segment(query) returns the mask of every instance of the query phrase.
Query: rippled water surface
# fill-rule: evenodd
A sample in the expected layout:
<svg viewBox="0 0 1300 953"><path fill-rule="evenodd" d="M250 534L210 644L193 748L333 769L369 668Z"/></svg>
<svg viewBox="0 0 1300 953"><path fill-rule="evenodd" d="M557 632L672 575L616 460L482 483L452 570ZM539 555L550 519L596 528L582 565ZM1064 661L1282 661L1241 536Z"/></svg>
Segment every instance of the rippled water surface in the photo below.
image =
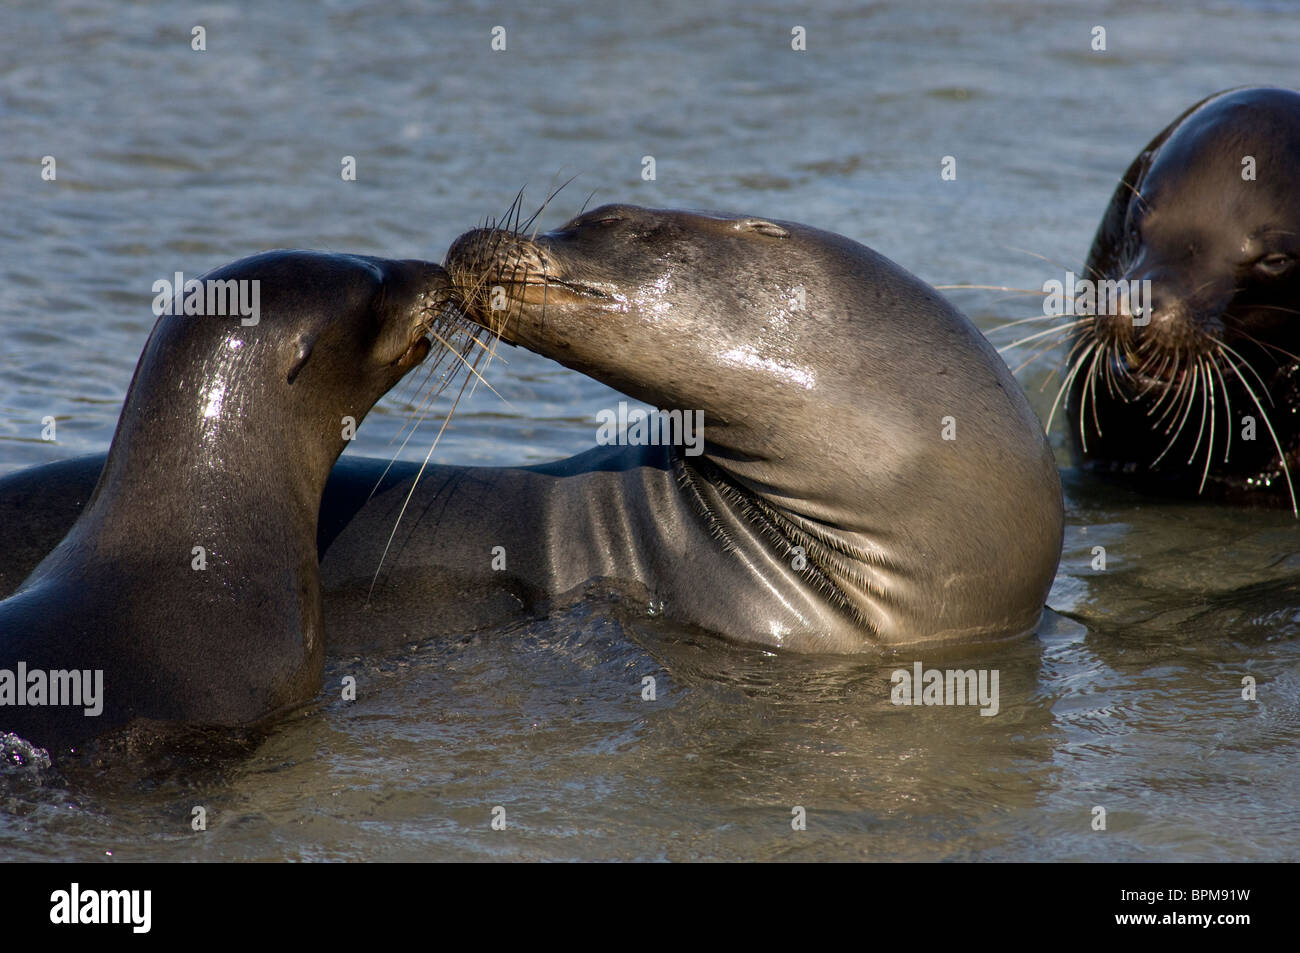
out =
<svg viewBox="0 0 1300 953"><path fill-rule="evenodd" d="M776 4L542 2L506 13L500 4L316 3L129 5L47 1L7 3L0 24L0 472L107 448L134 364L151 326L151 283L180 269L190 276L267 247L305 247L438 260L456 234L505 209L522 184L535 205L556 178L579 174L541 219L553 227L593 200L726 209L806 222L865 242L931 282L1033 286L1081 262L1115 179L1148 138L1188 105L1220 87L1257 83L1300 86L1300 9L1288 2L1122 3L1007 2L818 4L807 12ZM1068 540L1043 632L1024 643L923 661L1000 671L1000 712L890 705L890 672L913 659L831 660L768 656L680 632L615 599L594 599L551 619L373 657L332 659L327 682L357 677L358 701L329 698L281 725L251 756L134 780L75 781L37 765L0 771L0 859L771 859L1300 860L1300 526L1289 515L1153 502L1091 487L1067 469ZM602 386L530 354L508 350L488 378L508 403L480 388L435 451L439 463L538 463L590 447L596 411L618 399ZM419 397L403 385L369 416L351 452L382 456ZM1024 298L955 290L952 298L984 328L1034 313ZM1054 393L1048 355L1020 373L1043 417ZM435 431L428 423L400 455L421 460ZM509 49L490 52L490 29L505 24ZM789 50L793 24L807 27L808 51ZM208 831L190 831L192 806L208 808ZM57 444L40 440L43 416L58 418ZM341 156L357 157L357 182L340 180ZM958 180L940 181L939 160L957 157ZM1108 51L1089 50L1095 24L1107 27ZM657 181L641 181L641 156L657 157ZM207 28L207 52L189 49L194 24ZM40 180L43 155L56 156L58 180ZM808 830L791 830L792 807L807 808ZM1243 676L1257 680L1258 700L1241 699ZM1109 554L1105 572L1091 569L1095 545ZM656 677L656 701L642 700L643 677ZM506 831L490 829L495 806L506 809ZM1095 806L1107 810L1106 831L1091 830Z"/></svg>

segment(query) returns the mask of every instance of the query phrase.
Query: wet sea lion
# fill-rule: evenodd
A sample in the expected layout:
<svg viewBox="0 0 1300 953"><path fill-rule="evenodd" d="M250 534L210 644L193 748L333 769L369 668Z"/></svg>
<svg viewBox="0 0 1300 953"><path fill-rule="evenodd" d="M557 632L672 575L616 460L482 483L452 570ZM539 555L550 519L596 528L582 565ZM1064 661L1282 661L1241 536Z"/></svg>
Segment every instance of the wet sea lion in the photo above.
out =
<svg viewBox="0 0 1300 953"><path fill-rule="evenodd" d="M1296 509L1296 480L1300 463L1300 95L1293 90L1248 87L1214 94L1188 109L1149 143L1125 172L1100 223L1086 262L1087 277L1097 281L1149 282L1148 310L1113 299L1077 320L1068 355L1066 413L1073 452L1086 470L1155 492Z"/></svg>
<svg viewBox="0 0 1300 953"><path fill-rule="evenodd" d="M494 229L473 231L455 241L445 263L469 316L502 336L660 408L703 413L705 440L699 457L675 445L602 449L559 466L565 471L605 472L620 506L591 527L561 493L532 582L557 576L575 548L566 529L596 545L603 572L637 578L665 614L744 641L806 651L854 652L871 648L1007 638L1029 633L1035 625L1060 555L1063 519L1058 475L1036 419L1002 361L973 325L924 283L863 245L807 226L764 219L607 205L534 240Z"/></svg>
<svg viewBox="0 0 1300 953"><path fill-rule="evenodd" d="M277 251L246 258L212 272L203 281L254 283L260 312L252 325L236 316L166 314L157 321L138 364L104 468L75 524L11 596L0 603L0 727L44 747L65 747L141 719L170 725L249 726L314 697L320 686L323 656L322 616L316 540L320 497L332 466L345 446L345 417L359 422L379 398L428 354L433 315L439 308L446 275L438 265L313 252ZM77 480L70 477L44 488L52 501Z"/></svg>
<svg viewBox="0 0 1300 953"><path fill-rule="evenodd" d="M417 465L346 457L335 467L321 504L320 543L327 639L332 648L356 650L508 623L591 591L614 589L653 614L735 640L803 652L853 652L1016 637L1034 630L1062 550L1063 518L1059 479L1040 425L1005 365L975 327L931 288L892 262L847 238L793 223L621 206L600 208L532 241L508 231L478 230L457 240L445 261L459 303L482 326L661 408L703 413L702 453L673 444L611 445L546 465L516 468L430 466L416 482ZM61 508L94 469L94 459L57 464L0 480L0 514L40 533L27 500ZM371 586L395 524L396 534L372 593ZM14 555L0 550L0 569Z"/></svg>

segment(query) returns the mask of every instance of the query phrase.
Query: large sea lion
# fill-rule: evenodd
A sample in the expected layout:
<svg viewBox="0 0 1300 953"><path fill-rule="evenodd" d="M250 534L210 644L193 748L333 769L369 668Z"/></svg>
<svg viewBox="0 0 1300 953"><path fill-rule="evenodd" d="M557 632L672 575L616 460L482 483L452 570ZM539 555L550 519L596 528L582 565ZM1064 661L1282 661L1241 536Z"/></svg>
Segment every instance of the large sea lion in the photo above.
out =
<svg viewBox="0 0 1300 953"><path fill-rule="evenodd" d="M438 469L415 496L424 526L410 532L404 577L441 578L448 589L482 577L496 546L520 599L560 594L596 577L637 583L652 611L743 641L809 652L841 652L1020 636L1034 629L1059 558L1063 521L1059 480L1040 426L1005 366L979 332L931 288L879 255L843 237L793 223L612 205L596 209L537 239L491 229L471 232L454 242L445 263L467 315L509 342L527 347L661 408L704 415L702 454L677 445L609 446L545 467L516 470ZM410 553L415 533L438 544Z"/></svg>
<svg viewBox="0 0 1300 953"><path fill-rule="evenodd" d="M388 463L345 458L336 466L322 501L320 540L327 636L332 647L361 648L511 622L592 590L616 591L649 613L748 643L806 652L853 652L1017 637L1034 630L1060 556L1064 519L1058 475L1040 425L1005 365L977 330L935 291L890 261L849 239L796 223L620 206L599 208L534 241L509 231L479 230L458 239L445 262L461 306L485 328L662 408L703 413L702 444L605 445L563 461L525 468L428 467L417 483L415 464ZM20 495L60 508L95 467L94 460L54 465L0 481L0 516L32 527L30 509L11 504ZM395 524L398 528L377 585L374 579Z"/></svg>
<svg viewBox="0 0 1300 953"><path fill-rule="evenodd" d="M202 282L246 282L259 306L252 322L237 316L165 314L157 321L137 367L105 465L75 524L11 596L0 604L0 727L44 747L65 747L140 719L168 725L250 726L313 697L320 688L323 654L322 611L317 556L317 516L326 478L345 445L344 431L430 351L427 337L445 289L445 274L437 264L280 250L247 258L209 273ZM70 484L66 479L46 487L52 501Z"/></svg>
<svg viewBox="0 0 1300 953"><path fill-rule="evenodd" d="M1076 325L1069 353L1066 409L1073 452L1087 470L1157 492L1296 508L1300 455L1300 167L1300 93L1278 88L1246 88L1217 93L1189 108L1146 146L1125 172L1105 212L1088 255L1085 277L1097 281L1150 282L1146 311L1112 297Z"/></svg>

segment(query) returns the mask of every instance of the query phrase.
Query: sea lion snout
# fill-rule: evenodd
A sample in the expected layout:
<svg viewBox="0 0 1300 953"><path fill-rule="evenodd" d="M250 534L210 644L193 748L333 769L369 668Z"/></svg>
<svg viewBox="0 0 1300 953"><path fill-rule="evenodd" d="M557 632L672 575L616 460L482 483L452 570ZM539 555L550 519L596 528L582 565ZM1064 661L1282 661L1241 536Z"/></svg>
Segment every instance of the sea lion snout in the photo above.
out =
<svg viewBox="0 0 1300 953"><path fill-rule="evenodd" d="M1126 271L1116 282L1098 281L1094 306L1090 300L1083 313L1095 313L1095 333L1099 338L1117 343L1127 348L1171 353L1178 350L1207 354L1225 334L1224 314L1234 298L1231 275L1212 277L1194 283L1187 280L1188 269L1152 264Z"/></svg>
<svg viewBox="0 0 1300 953"><path fill-rule="evenodd" d="M431 335L437 333L440 320L451 307L451 283L447 272L440 264L414 259L384 261L381 270L383 284L380 313L383 324L382 339L376 346L376 360L403 373L422 361L432 349Z"/></svg>

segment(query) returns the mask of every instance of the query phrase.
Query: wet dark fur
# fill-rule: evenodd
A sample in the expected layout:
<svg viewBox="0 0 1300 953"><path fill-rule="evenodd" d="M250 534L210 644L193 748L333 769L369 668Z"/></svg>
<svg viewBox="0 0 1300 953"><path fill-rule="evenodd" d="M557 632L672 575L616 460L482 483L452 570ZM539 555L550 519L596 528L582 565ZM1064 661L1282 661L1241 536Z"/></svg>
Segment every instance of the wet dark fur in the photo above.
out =
<svg viewBox="0 0 1300 953"><path fill-rule="evenodd" d="M1098 313L1075 328L1068 355L1066 413L1072 451L1087 471L1149 491L1235 503L1296 508L1293 488L1300 465L1300 128L1300 93L1256 87L1217 94L1193 106L1151 141L1125 173L1100 224L1088 256L1085 278L1152 280L1151 322L1136 327L1130 315ZM1240 173L1244 155L1256 157L1256 180L1244 182ZM1246 416L1254 417L1255 439L1242 439Z"/></svg>

